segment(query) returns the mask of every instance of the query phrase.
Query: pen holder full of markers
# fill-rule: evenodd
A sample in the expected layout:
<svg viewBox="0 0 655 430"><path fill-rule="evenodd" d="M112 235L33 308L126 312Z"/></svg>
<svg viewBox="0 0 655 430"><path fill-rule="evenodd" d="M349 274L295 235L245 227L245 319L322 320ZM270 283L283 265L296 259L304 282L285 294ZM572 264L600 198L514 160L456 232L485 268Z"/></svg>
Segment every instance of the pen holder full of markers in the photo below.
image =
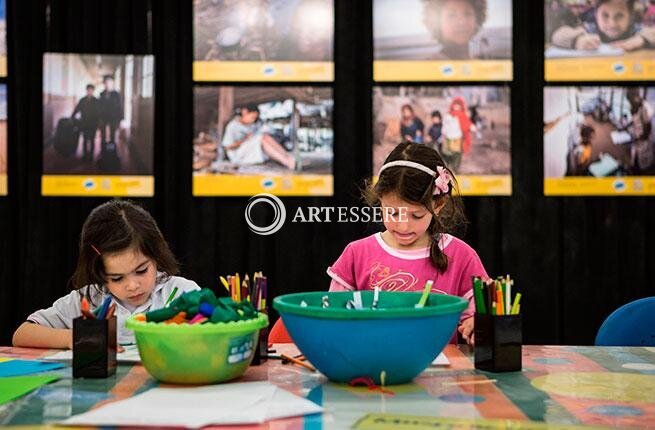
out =
<svg viewBox="0 0 655 430"><path fill-rule="evenodd" d="M110 300L106 300L94 313L89 310L88 303L84 297L82 304L82 316L73 319L73 360L72 365L74 378L105 378L114 374L116 370L117 362L116 356L117 350L117 319L114 315L115 305L109 306Z"/></svg>
<svg viewBox="0 0 655 430"><path fill-rule="evenodd" d="M522 320L520 312L521 293L512 294L513 281L508 277L495 280L483 280L477 277L473 277L473 287L476 310L474 324L475 339L474 354L475 368L483 371L499 372L520 371L522 367Z"/></svg>
<svg viewBox="0 0 655 430"><path fill-rule="evenodd" d="M250 302L255 310L263 313L267 313L267 296L268 286L267 277L260 271L253 274L252 279L247 273L242 280L238 273L224 277L219 277L220 282L226 289L232 299L236 302L246 300ZM263 327L259 332L251 365L259 365L267 361L268 351L268 343L269 331L268 327Z"/></svg>

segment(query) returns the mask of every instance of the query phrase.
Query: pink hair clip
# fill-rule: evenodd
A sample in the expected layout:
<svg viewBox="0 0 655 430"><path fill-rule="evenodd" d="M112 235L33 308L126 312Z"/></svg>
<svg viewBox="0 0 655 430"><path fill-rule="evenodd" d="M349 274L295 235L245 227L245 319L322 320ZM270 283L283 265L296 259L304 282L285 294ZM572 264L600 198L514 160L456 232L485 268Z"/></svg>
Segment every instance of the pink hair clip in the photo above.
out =
<svg viewBox="0 0 655 430"><path fill-rule="evenodd" d="M101 254L99 250L92 244L90 244L91 248L100 256L101 256Z"/></svg>
<svg viewBox="0 0 655 430"><path fill-rule="evenodd" d="M437 166L437 175L435 181L435 189L433 195L437 195L446 194L450 191L450 188L453 183L453 179L451 175L447 169L441 166Z"/></svg>

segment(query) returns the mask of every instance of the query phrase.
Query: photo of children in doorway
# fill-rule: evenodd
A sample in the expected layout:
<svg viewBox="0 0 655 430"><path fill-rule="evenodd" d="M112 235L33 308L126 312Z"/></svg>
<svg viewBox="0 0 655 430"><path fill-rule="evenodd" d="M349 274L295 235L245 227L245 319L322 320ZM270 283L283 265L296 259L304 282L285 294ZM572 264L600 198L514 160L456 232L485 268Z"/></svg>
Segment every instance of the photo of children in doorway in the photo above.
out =
<svg viewBox="0 0 655 430"><path fill-rule="evenodd" d="M608 78L648 80L655 78L655 2L650 0L545 0L545 42L546 80L602 80ZM578 69L570 66L578 64Z"/></svg>
<svg viewBox="0 0 655 430"><path fill-rule="evenodd" d="M147 56L90 54L70 54L48 53L43 57L43 169L44 179L60 175L153 176L154 66L154 56ZM44 185L44 194L57 195L56 185L46 190ZM109 188L106 181L97 187L91 186L84 188ZM89 195L87 189L80 195ZM67 196L70 190L64 190Z"/></svg>
<svg viewBox="0 0 655 430"><path fill-rule="evenodd" d="M373 171L375 175L388 155L398 143L405 141L429 145L438 151L451 170L457 173L463 194L490 195L494 194L503 195L511 193L510 112L510 93L508 87L500 86L437 87L419 86L376 86L373 90L373 104L374 118Z"/></svg>
<svg viewBox="0 0 655 430"><path fill-rule="evenodd" d="M467 80L511 80L512 42L512 0L374 0L374 67L376 80L416 80L413 75L417 67L433 70L422 80L435 80L443 78L463 78ZM434 67L436 61L446 61L442 70ZM407 62L413 69L404 69L402 62ZM495 61L498 68L489 65Z"/></svg>
<svg viewBox="0 0 655 430"><path fill-rule="evenodd" d="M332 193L333 130L332 125L332 89L328 87L246 86L196 86L194 90L194 157L193 162L194 182L206 184L199 188L194 185L194 195L249 195L276 187L283 193L301 195ZM235 185L225 189L226 174L230 176L230 184ZM312 189L305 189L303 181L314 184Z"/></svg>
<svg viewBox="0 0 655 430"><path fill-rule="evenodd" d="M568 194L574 192L578 195L624 193L627 185L633 184L632 191L655 194L655 135L653 131L655 112L655 88L649 87L547 87L544 91L544 172L547 195ZM639 177L639 181L614 182L616 178L628 178ZM578 185L572 188L573 181Z"/></svg>
<svg viewBox="0 0 655 430"><path fill-rule="evenodd" d="M193 4L194 24L194 81L250 81L255 80L332 81L333 68L334 10L333 0L195 0Z"/></svg>
<svg viewBox="0 0 655 430"><path fill-rule="evenodd" d="M0 195L7 195L7 85L3 83L0 86Z"/></svg>

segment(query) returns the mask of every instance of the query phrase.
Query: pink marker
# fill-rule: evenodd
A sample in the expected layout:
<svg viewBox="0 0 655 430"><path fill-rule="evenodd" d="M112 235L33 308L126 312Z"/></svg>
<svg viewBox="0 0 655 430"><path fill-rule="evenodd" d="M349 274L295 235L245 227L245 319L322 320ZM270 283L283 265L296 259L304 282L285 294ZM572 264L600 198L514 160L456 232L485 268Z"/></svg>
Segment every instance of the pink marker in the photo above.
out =
<svg viewBox="0 0 655 430"><path fill-rule="evenodd" d="M193 324L200 323L207 321L207 318L203 315L199 313L189 321L189 324Z"/></svg>

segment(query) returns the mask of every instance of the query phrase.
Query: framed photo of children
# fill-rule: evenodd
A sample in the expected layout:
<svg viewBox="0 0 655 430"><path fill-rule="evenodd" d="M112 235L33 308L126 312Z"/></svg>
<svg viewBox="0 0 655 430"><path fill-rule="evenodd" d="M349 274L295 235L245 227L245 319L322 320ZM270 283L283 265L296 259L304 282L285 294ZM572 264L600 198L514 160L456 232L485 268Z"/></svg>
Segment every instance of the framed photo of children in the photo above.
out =
<svg viewBox="0 0 655 430"><path fill-rule="evenodd" d="M0 77L7 77L7 54L6 31L6 0L0 0Z"/></svg>
<svg viewBox="0 0 655 430"><path fill-rule="evenodd" d="M373 6L374 28L374 80L379 82L418 81L512 81L512 0L374 0Z"/></svg>
<svg viewBox="0 0 655 430"><path fill-rule="evenodd" d="M329 196L333 194L333 126L332 121L333 101L331 88L322 86L196 86L194 90L193 196L250 196L263 192L292 196Z"/></svg>
<svg viewBox="0 0 655 430"><path fill-rule="evenodd" d="M7 185L7 85L1 82L0 87L0 195L7 195L8 188Z"/></svg>
<svg viewBox="0 0 655 430"><path fill-rule="evenodd" d="M334 14L333 0L193 0L194 59L193 72L193 81L266 81L329 82L333 80Z"/></svg>
<svg viewBox="0 0 655 430"><path fill-rule="evenodd" d="M544 93L544 194L552 196L591 195L655 195L655 140L654 125L655 87L605 87L546 87Z"/></svg>
<svg viewBox="0 0 655 430"><path fill-rule="evenodd" d="M43 159L42 196L154 196L153 160L154 102L154 56L57 53L45 53L43 59Z"/></svg>
<svg viewBox="0 0 655 430"><path fill-rule="evenodd" d="M622 80L627 81L655 79L655 0L545 0L545 80L550 81L609 81Z"/></svg>
<svg viewBox="0 0 655 430"><path fill-rule="evenodd" d="M408 141L431 146L437 150L455 174L462 195L512 195L510 136L510 89L506 86L470 86L454 87L416 86L378 86L373 88L373 171L375 176L388 155L400 142Z"/></svg>

